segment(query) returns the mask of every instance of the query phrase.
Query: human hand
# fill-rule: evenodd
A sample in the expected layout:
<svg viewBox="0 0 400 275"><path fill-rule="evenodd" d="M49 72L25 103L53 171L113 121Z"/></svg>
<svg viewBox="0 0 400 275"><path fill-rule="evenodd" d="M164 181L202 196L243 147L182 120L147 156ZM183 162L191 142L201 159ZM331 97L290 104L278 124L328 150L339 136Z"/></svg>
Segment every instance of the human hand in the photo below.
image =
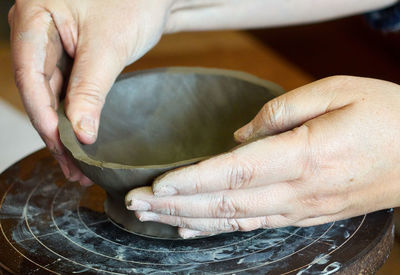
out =
<svg viewBox="0 0 400 275"><path fill-rule="evenodd" d="M378 210L400 205L400 87L392 83L373 79L342 76L327 78L291 91L267 103L252 121L235 133L236 139L243 142L259 138L232 151L188 167L177 169L158 178L151 187L136 188L126 195L127 209L134 210L141 221L155 221L180 227L180 235L185 238L218 232L247 231L259 228L270 228L288 226L310 226L347 218Z"/></svg>
<svg viewBox="0 0 400 275"><path fill-rule="evenodd" d="M124 67L138 59L156 44L164 30L172 0L116 0L39 0L35 1L17 0L9 13L9 22L11 29L11 37L12 53L16 83L26 110L34 126L60 165L66 177L72 181L79 181L86 186L91 183L72 162L61 144L57 128L58 120L56 112L61 92L66 88L65 102L67 115L79 140L83 143L93 143L96 139L101 110L107 94L115 79ZM68 63L68 59L73 59L72 71Z"/></svg>

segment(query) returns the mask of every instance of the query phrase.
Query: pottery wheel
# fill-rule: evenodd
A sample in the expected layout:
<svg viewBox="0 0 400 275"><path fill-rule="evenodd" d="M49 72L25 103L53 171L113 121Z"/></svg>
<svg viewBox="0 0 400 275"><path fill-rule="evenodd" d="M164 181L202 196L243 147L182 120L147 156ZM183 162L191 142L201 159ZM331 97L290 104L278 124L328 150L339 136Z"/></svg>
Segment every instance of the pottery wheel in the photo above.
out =
<svg viewBox="0 0 400 275"><path fill-rule="evenodd" d="M35 274L44 274L48 273L65 274L79 273L86 274L119 274L172 272L182 274L197 273L305 274L329 274L337 272L347 274L363 273L368 274L375 272L383 263L389 254L393 240L392 211L386 210L350 219L313 227L303 228L292 227L223 234L196 240L167 240L144 237L127 231L107 218L103 212L104 192L98 187L85 188L66 182L56 163L46 150L41 150L22 160L11 167L0 176L0 269L0 273Z"/></svg>

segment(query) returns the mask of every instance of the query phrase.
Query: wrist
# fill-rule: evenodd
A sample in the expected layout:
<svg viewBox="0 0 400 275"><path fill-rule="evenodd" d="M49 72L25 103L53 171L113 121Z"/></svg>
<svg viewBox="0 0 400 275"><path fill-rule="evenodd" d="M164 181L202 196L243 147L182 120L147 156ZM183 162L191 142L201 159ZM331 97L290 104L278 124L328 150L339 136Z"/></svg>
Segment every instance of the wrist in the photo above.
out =
<svg viewBox="0 0 400 275"><path fill-rule="evenodd" d="M164 30L164 34L180 32L184 29L183 26L184 25L179 18L181 16L182 10L186 8L188 6L189 2L195 2L197 1L177 0L171 0L169 6L168 13L166 21Z"/></svg>
<svg viewBox="0 0 400 275"><path fill-rule="evenodd" d="M220 28L218 23L213 22L219 20L216 18L224 17L224 13L219 9L222 7L226 7L231 0L172 0L170 6L169 12L166 23L164 33L173 33L183 31L192 31L216 29Z"/></svg>
<svg viewBox="0 0 400 275"><path fill-rule="evenodd" d="M164 30L164 34L179 32L180 30L179 26L177 26L176 14L182 6L185 0L170 0L168 8L166 20Z"/></svg>

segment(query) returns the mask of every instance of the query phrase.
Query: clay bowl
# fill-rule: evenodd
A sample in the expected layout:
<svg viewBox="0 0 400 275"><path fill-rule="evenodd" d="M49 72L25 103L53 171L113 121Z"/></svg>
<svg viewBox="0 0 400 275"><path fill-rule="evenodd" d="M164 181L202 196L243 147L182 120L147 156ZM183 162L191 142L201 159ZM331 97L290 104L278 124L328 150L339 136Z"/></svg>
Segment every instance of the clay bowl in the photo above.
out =
<svg viewBox="0 0 400 275"><path fill-rule="evenodd" d="M101 117L97 141L91 145L83 145L78 141L66 116L62 104L59 110L59 131L62 142L85 175L103 188L107 193L105 204L105 211L115 222L136 233L161 238L178 238L177 231L174 227L151 222L140 223L132 211L125 210L124 199L127 192L136 187L151 185L153 180L158 176L169 170L194 163L210 157L230 150L238 145L233 138L234 131L250 121L267 101L283 93L280 87L272 83L244 73L217 69L189 68L164 68L124 74L119 77L108 95Z"/></svg>

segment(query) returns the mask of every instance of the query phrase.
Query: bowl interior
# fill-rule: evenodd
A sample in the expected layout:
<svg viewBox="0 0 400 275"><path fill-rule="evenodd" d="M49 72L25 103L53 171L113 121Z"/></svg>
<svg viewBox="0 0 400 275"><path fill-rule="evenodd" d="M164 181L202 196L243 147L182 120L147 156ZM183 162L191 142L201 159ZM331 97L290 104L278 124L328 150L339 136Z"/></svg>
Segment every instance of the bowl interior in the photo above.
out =
<svg viewBox="0 0 400 275"><path fill-rule="evenodd" d="M85 152L94 159L101 161L136 166L161 165L218 154L229 150L238 144L233 139L233 132L251 120L263 105L277 95L268 88L234 77L215 74L175 73L159 71L140 73L130 77L125 77L116 82L108 95L101 117L99 132L97 141L91 145L80 145Z"/></svg>

